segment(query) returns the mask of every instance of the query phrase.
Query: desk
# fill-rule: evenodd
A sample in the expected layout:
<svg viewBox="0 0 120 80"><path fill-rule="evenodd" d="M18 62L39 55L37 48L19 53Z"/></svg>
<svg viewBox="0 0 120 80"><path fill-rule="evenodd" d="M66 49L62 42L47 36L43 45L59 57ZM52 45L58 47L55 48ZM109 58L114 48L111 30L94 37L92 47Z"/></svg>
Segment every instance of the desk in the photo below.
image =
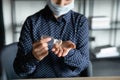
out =
<svg viewBox="0 0 120 80"><path fill-rule="evenodd" d="M116 77L81 77L69 78L48 78L36 79L14 79L17 80L120 80L120 76Z"/></svg>

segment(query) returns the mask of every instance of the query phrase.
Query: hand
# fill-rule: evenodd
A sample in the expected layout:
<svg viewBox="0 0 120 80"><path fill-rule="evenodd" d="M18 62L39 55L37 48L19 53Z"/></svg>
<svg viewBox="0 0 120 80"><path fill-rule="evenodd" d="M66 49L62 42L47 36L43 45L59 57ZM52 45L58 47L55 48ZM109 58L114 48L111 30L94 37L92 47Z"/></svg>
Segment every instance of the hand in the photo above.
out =
<svg viewBox="0 0 120 80"><path fill-rule="evenodd" d="M41 40L34 43L33 44L33 48L32 53L35 58L40 61L41 60L47 56L48 54L48 42L52 39L50 38L42 38Z"/></svg>
<svg viewBox="0 0 120 80"><path fill-rule="evenodd" d="M76 47L76 45L71 41L64 41L60 44L56 43L53 47L52 51L59 57L63 57L66 56L71 49L75 49Z"/></svg>

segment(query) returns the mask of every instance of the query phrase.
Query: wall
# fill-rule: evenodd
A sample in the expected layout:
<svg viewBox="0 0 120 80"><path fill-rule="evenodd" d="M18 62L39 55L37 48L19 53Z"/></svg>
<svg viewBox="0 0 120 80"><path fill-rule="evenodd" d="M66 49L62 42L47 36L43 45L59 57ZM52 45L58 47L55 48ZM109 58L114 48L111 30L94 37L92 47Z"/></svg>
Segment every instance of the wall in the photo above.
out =
<svg viewBox="0 0 120 80"><path fill-rule="evenodd" d="M3 0L2 4L3 2L3 16L4 20L5 32L5 44L9 44L13 42L13 36L12 23L12 19L11 14L12 16L11 11L11 0Z"/></svg>

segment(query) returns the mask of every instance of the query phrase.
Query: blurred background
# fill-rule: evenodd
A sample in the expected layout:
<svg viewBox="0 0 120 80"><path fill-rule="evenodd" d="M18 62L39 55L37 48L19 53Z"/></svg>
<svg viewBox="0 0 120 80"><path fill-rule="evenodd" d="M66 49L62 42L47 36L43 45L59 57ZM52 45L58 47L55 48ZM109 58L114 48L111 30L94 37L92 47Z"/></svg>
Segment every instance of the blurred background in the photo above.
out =
<svg viewBox="0 0 120 80"><path fill-rule="evenodd" d="M88 19L89 23L89 34L90 54L90 58L92 62L93 70L93 76L120 76L120 0L75 0L75 7L73 10L80 13L85 15ZM46 3L47 0L0 0L0 51L3 47L4 46L10 44L14 42L18 42L20 34L21 29L24 22L26 18L30 15L31 15L45 7Z"/></svg>

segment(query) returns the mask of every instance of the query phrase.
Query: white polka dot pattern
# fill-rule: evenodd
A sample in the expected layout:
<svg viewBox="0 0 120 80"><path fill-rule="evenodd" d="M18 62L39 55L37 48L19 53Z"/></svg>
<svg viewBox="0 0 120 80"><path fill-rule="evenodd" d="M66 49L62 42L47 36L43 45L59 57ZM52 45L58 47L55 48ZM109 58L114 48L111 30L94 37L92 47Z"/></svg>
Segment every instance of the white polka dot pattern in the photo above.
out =
<svg viewBox="0 0 120 80"><path fill-rule="evenodd" d="M86 68L88 64L89 60L89 56L88 39L88 23L86 18L82 15L78 13L71 11L69 11L69 12L58 19L56 20L52 14L52 13L48 7L47 5L44 9L37 13L33 15L28 17L25 22L22 29L20 38L18 46L18 53L15 60L14 64L14 68L17 74L24 77L40 78L44 77L67 77L78 76L82 70ZM35 59L31 53L32 49L32 44L40 39L42 35L52 36L53 37L57 39L60 39L64 41L66 40L70 40L75 43L77 48L70 51L67 56L60 58L59 58L53 53L49 50L49 55L46 57L41 61L40 62Z"/></svg>

